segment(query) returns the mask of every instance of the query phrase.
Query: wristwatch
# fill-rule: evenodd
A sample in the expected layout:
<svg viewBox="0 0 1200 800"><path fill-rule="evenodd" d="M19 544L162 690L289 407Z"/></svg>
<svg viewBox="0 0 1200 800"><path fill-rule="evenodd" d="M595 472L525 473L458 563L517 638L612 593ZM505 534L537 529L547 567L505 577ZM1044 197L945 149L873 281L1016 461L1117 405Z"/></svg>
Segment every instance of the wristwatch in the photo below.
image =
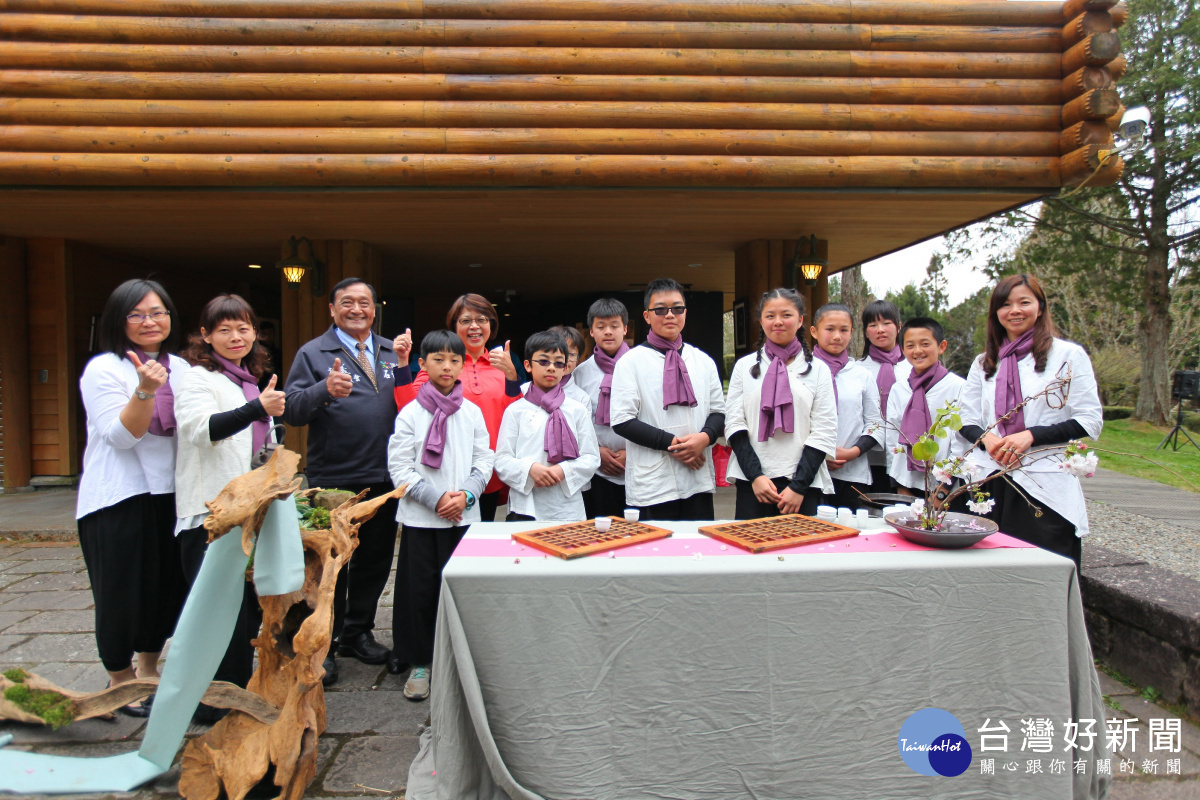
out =
<svg viewBox="0 0 1200 800"><path fill-rule="evenodd" d="M464 490L467 500L465 510L470 510L475 506L476 502L476 498L472 492Z"/></svg>
<svg viewBox="0 0 1200 800"><path fill-rule="evenodd" d="M135 396L140 400L144 400L151 399L155 397L155 393L147 393L142 391L139 389L135 391Z"/></svg>

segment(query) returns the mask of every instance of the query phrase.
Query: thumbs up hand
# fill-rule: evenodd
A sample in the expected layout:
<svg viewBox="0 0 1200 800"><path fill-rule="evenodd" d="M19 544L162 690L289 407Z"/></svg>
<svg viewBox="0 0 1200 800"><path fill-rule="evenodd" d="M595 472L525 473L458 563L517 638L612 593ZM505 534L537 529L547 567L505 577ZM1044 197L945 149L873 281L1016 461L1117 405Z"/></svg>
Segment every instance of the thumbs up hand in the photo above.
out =
<svg viewBox="0 0 1200 800"><path fill-rule="evenodd" d="M259 399L264 409L269 416L275 417L283 415L285 407L285 396L284 392L276 390L277 375L272 374L268 384L261 393Z"/></svg>
<svg viewBox="0 0 1200 800"><path fill-rule="evenodd" d="M412 338L411 329L407 328L404 333L396 337L393 341L393 349L400 365L406 365L409 363L412 346Z"/></svg>
<svg viewBox="0 0 1200 800"><path fill-rule="evenodd" d="M511 340L506 340L503 348L498 347L493 349L489 355L489 360L491 365L502 371L507 379L513 381L518 380L518 375L511 356Z"/></svg>
<svg viewBox="0 0 1200 800"><path fill-rule="evenodd" d="M331 371L326 381L326 387L330 397L335 399L347 397L351 394L353 383L351 376L343 372L340 358L335 358Z"/></svg>
<svg viewBox="0 0 1200 800"><path fill-rule="evenodd" d="M127 351L127 355L135 366L139 379L139 390L147 394L153 394L167 382L168 374L165 367L152 359L143 363L133 351Z"/></svg>

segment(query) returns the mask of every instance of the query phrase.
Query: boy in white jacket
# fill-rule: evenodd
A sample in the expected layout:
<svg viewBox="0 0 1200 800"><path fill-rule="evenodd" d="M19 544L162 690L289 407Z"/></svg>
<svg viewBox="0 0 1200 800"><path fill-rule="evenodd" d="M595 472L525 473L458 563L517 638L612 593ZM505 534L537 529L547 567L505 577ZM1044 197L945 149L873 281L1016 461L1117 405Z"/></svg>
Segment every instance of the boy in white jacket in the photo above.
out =
<svg viewBox="0 0 1200 800"><path fill-rule="evenodd" d="M567 344L559 334L547 331L531 335L525 345L525 367L533 381L524 396L505 410L497 441L495 468L497 474L510 488L508 521L532 520L562 522L580 521L586 517L582 493L600 464L599 450L588 407L567 396L561 380L567 365Z"/></svg>
<svg viewBox="0 0 1200 800"><path fill-rule="evenodd" d="M406 495L398 503L397 520L402 526L394 591L393 647L388 662L389 673L399 674L408 663L413 667L404 688L404 696L415 701L428 697L441 572L471 523L481 519L476 503L491 475L494 459L484 418L478 406L463 400L460 378L465 358L465 345L455 333L442 330L428 333L421 342L420 366L430 376L415 398L398 413L388 450L389 471L395 486L407 485Z"/></svg>

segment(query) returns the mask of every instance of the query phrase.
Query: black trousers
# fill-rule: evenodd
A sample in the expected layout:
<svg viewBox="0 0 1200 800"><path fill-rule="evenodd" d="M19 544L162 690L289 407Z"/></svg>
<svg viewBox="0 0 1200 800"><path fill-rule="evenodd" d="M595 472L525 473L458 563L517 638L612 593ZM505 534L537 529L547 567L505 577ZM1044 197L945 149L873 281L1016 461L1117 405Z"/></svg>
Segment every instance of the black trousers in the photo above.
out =
<svg viewBox="0 0 1200 800"><path fill-rule="evenodd" d="M834 493L823 495L825 504L837 507L846 507L854 510L869 507L863 504L858 492L871 493L870 485L860 483L840 480L833 478Z"/></svg>
<svg viewBox="0 0 1200 800"><path fill-rule="evenodd" d="M254 650L251 643L258 635L261 624L261 612L253 585L249 580L244 583L242 603L231 639L213 680L231 682L244 689L252 675ZM182 568L189 592L200 570L208 544L208 531L202 527L181 531L177 538L179 542Z"/></svg>
<svg viewBox="0 0 1200 800"><path fill-rule="evenodd" d="M895 493L894 482L888 474L886 466L880 465L870 465L872 480L870 492L879 493Z"/></svg>
<svg viewBox="0 0 1200 800"><path fill-rule="evenodd" d="M590 518L598 516L612 516L621 517L626 507L625 489L624 485L616 484L603 478L598 471L591 480L591 488L582 494L585 506L585 513Z"/></svg>
<svg viewBox="0 0 1200 800"><path fill-rule="evenodd" d="M1070 559L1076 564L1077 573L1081 564L1082 540L1077 536L1075 526L1047 505L1025 497L1024 493L1004 479L1000 478L987 482L984 487L995 501L993 508L986 516L1001 526L999 531ZM1041 508L1042 516L1036 517L1035 506Z"/></svg>
<svg viewBox="0 0 1200 800"><path fill-rule="evenodd" d="M134 653L158 653L174 630L186 591L175 534L175 494L153 495L146 492L80 518L77 523L81 546L94 597L96 638L99 655L106 671L117 672L130 668Z"/></svg>
<svg viewBox="0 0 1200 800"><path fill-rule="evenodd" d="M432 663L442 570L470 526L443 528L419 528L405 525L401 532L394 591L393 652L401 661L416 665L428 665Z"/></svg>
<svg viewBox="0 0 1200 800"><path fill-rule="evenodd" d="M759 502L754 493L752 482L741 480L736 481L735 520L748 520L782 515L780 511L774 504ZM799 513L808 516L814 516L823 496L819 489L809 487L805 494ZM785 477L771 479L776 489L781 492L791 481Z"/></svg>
<svg viewBox="0 0 1200 800"><path fill-rule="evenodd" d="M682 499L647 506L639 507L640 514L639 519L643 521L705 521L714 519L714 494L710 492L701 492Z"/></svg>
<svg viewBox="0 0 1200 800"><path fill-rule="evenodd" d="M505 519L506 523L507 522L536 521L535 517L514 512L508 512Z"/></svg>
<svg viewBox="0 0 1200 800"><path fill-rule="evenodd" d="M358 545L345 568L339 573L335 589L332 648L340 641L347 641L359 635L373 630L378 603L389 577L395 549L397 529L396 515L398 500L393 499L380 507L374 517L361 526L358 533ZM389 481L376 484L352 486L337 485L336 487L357 493L369 488L367 499L391 492L394 488Z"/></svg>
<svg viewBox="0 0 1200 800"><path fill-rule="evenodd" d="M496 512L500 504L499 500L501 492L497 491L483 494L478 498L478 502L481 518L481 522L491 522L495 521Z"/></svg>

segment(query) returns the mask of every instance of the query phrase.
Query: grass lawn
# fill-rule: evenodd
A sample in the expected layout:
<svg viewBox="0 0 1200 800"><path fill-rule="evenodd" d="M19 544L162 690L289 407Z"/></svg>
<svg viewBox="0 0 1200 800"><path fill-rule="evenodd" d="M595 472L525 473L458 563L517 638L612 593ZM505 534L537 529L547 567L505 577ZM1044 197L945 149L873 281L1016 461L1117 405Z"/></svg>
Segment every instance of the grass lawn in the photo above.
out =
<svg viewBox="0 0 1200 800"><path fill-rule="evenodd" d="M1105 422L1101 437L1097 443L1101 468L1107 469L1168 484L1193 491L1200 491L1200 452L1180 436L1181 446L1177 453L1168 447L1157 451L1153 450L1169 429L1160 429L1140 421L1126 419ZM1106 449L1143 456L1168 467L1183 476L1185 480L1140 458L1103 452ZM1200 434L1189 431L1193 439L1200 443Z"/></svg>

